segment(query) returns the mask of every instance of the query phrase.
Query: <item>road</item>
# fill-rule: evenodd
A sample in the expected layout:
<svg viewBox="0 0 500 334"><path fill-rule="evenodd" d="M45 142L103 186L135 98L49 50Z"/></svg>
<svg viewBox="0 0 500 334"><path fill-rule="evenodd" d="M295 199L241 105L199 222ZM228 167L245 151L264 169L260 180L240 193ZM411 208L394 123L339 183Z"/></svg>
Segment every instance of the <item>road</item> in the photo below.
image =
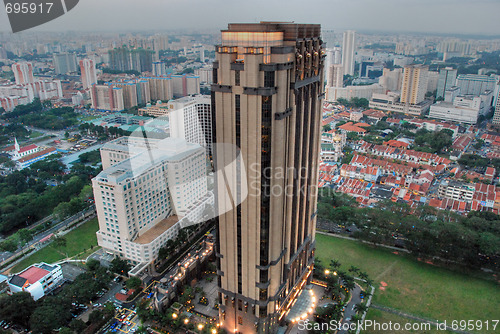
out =
<svg viewBox="0 0 500 334"><path fill-rule="evenodd" d="M82 212L80 212L51 227L47 230L37 235L29 242L20 249L15 252L8 258L3 261L2 260L2 264L16 257L24 251L31 247L37 248L41 240L65 228L70 225L76 220L82 217L85 214ZM95 211L95 205L86 210ZM11 264L7 269L15 264ZM92 217L94 216L90 216L89 219Z"/></svg>
<svg viewBox="0 0 500 334"><path fill-rule="evenodd" d="M361 303L362 299L360 298L360 294L362 290L358 284L356 284L354 289L351 292L351 299L347 305L345 307L344 315L342 321L342 326L350 326L348 325L351 324L350 318L351 320L354 315L356 315L356 311L354 309L355 305ZM338 334L344 334L348 333L348 331L343 329L338 332ZM340 327L343 328L345 327Z"/></svg>

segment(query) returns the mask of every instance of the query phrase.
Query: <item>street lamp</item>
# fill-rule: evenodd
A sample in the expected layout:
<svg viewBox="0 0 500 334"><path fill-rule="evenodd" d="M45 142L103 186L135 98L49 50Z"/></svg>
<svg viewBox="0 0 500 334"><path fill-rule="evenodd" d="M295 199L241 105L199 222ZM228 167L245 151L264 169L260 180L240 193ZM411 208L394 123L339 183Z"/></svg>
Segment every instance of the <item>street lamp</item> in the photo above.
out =
<svg viewBox="0 0 500 334"><path fill-rule="evenodd" d="M198 324L198 329L201 331L203 328L204 327L203 324Z"/></svg>

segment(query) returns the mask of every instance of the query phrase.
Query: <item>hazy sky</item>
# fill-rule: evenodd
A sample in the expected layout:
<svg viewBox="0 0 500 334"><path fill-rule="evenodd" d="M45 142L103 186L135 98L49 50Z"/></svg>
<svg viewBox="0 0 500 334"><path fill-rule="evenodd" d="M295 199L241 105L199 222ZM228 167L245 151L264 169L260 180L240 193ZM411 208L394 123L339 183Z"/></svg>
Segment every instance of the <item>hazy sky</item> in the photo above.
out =
<svg viewBox="0 0 500 334"><path fill-rule="evenodd" d="M324 29L332 29L338 31L353 29L366 31L413 32L484 34L500 35L500 0L81 0L76 7L65 15L32 30L33 31L120 31L190 29L220 29L226 27L228 22L289 21L300 23L321 23ZM0 8L0 31L5 32L11 31L5 11Z"/></svg>

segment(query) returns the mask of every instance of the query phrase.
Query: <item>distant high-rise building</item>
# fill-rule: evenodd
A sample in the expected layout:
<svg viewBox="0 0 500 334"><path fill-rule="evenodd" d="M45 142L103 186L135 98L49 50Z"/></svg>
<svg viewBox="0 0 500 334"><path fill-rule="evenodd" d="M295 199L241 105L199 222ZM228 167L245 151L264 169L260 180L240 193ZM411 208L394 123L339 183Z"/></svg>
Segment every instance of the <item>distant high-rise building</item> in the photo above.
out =
<svg viewBox="0 0 500 334"><path fill-rule="evenodd" d="M154 62L153 65L153 76L164 76L167 74L166 71L166 64L163 62Z"/></svg>
<svg viewBox="0 0 500 334"><path fill-rule="evenodd" d="M457 76L456 84L461 90L461 94L466 95L473 95L478 96L488 90L493 92L498 81L498 76L494 75L490 76L485 75L461 74Z"/></svg>
<svg viewBox="0 0 500 334"><path fill-rule="evenodd" d="M153 68L153 57L154 51L150 50L140 49L129 49L124 47L122 48L118 48L108 51L110 59L110 65L111 69L115 70L124 71L151 72Z"/></svg>
<svg viewBox="0 0 500 334"><path fill-rule="evenodd" d="M343 65L341 64L331 64L329 68L327 74L327 87L343 87Z"/></svg>
<svg viewBox="0 0 500 334"><path fill-rule="evenodd" d="M222 42L216 49L212 90L212 99L214 127L215 162L217 170L226 170L224 178L216 177L218 225L217 259L219 292L219 308L221 327L232 333L277 333L279 326L293 319L287 318L287 313L312 277L315 243L316 209L317 205L316 194L323 87L323 55L320 25L263 22L259 24L230 24L227 30L222 31ZM239 160L234 161L236 152L220 151L219 144L231 144L240 149L244 164L248 167L243 174ZM248 184L248 195L242 199L243 184ZM276 194L270 188L282 190ZM227 179L232 184L226 184L223 179Z"/></svg>
<svg viewBox="0 0 500 334"><path fill-rule="evenodd" d="M355 66L355 62L354 58L356 45L356 32L350 30L344 32L343 36L342 59L342 63L344 67L344 74L349 75L354 75Z"/></svg>
<svg viewBox="0 0 500 334"><path fill-rule="evenodd" d="M12 70L14 74L16 83L18 85L23 85L29 83L34 83L33 68L32 63L26 62L19 62L21 63L16 63L12 65Z"/></svg>
<svg viewBox="0 0 500 334"><path fill-rule="evenodd" d="M498 93L497 93L495 110L493 120L493 124L498 125L500 125L500 89L498 89ZM500 82L498 84L500 87Z"/></svg>
<svg viewBox="0 0 500 334"><path fill-rule="evenodd" d="M65 74L78 71L77 70L77 61L76 54L70 53L55 53L57 54L53 54L53 63L56 74Z"/></svg>
<svg viewBox="0 0 500 334"><path fill-rule="evenodd" d="M151 100L157 101L159 100L163 101L167 101L173 98L172 85L172 79L168 77L141 77L141 80L146 80L149 82L150 96Z"/></svg>
<svg viewBox="0 0 500 334"><path fill-rule="evenodd" d="M200 94L200 77L195 75L171 75L172 83L172 90L174 97L181 97L189 95L196 95Z"/></svg>
<svg viewBox="0 0 500 334"><path fill-rule="evenodd" d="M97 77L96 68L94 60L90 59L84 59L79 62L81 73L81 79L83 86L84 89L89 89L92 85L97 83Z"/></svg>
<svg viewBox="0 0 500 334"><path fill-rule="evenodd" d="M174 138L181 138L190 143L196 143L207 149L207 154L210 155L212 147L212 127L211 102L210 96L200 95L191 97L185 97L168 102L169 108L168 114L170 127L170 136Z"/></svg>
<svg viewBox="0 0 500 334"><path fill-rule="evenodd" d="M91 93L92 107L93 109L109 111L124 111L124 101L123 92L122 88L112 86L108 84L104 85L100 85L94 84L91 89Z"/></svg>
<svg viewBox="0 0 500 334"><path fill-rule="evenodd" d="M453 85L454 87L456 82L457 76L457 70L450 67L448 67L440 69L438 82L436 98L440 98L440 97L444 98L446 90L450 89Z"/></svg>
<svg viewBox="0 0 500 334"><path fill-rule="evenodd" d="M424 101L427 90L428 82L428 66L418 64L413 65L409 65L404 67L401 91L401 102L403 103L416 105L423 101Z"/></svg>
<svg viewBox="0 0 500 334"><path fill-rule="evenodd" d="M7 52L4 47L0 47L0 60L7 59Z"/></svg>

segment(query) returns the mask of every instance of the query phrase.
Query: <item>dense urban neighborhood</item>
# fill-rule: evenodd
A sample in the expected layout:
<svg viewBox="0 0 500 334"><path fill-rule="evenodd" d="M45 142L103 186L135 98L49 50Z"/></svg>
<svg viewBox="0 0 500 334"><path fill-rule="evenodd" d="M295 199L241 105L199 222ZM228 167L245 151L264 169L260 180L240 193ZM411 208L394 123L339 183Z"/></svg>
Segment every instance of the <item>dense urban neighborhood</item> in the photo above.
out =
<svg viewBox="0 0 500 334"><path fill-rule="evenodd" d="M500 37L491 35L481 36L331 30L329 25L286 22L232 23L214 30L86 33L67 31L55 33L0 33L0 332L45 334L138 333L340 333L498 333L500 254Z"/></svg>

